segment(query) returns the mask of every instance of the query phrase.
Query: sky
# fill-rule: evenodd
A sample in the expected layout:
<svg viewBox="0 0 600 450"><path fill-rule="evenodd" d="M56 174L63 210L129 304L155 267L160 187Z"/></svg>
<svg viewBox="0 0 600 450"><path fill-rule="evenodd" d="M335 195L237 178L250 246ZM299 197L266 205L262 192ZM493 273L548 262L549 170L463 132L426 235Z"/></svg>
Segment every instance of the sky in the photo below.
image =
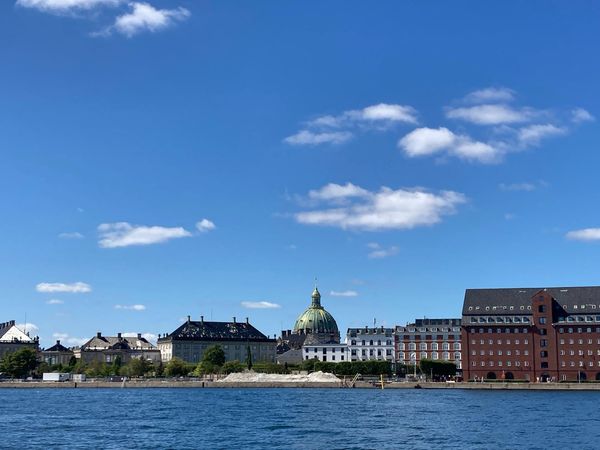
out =
<svg viewBox="0 0 600 450"><path fill-rule="evenodd" d="M187 315L220 321L248 319L270 337L293 326L295 319L309 304L316 277L324 306L334 315L341 331L357 325L401 325L420 317L459 317L465 288L598 285L600 273L600 151L600 92L597 44L600 40L600 5L590 1L416 2L339 0L324 2L230 1L12 0L0 2L0 320L25 324L48 347L57 339L77 346L99 331L106 335L141 332L151 338L174 330Z"/></svg>

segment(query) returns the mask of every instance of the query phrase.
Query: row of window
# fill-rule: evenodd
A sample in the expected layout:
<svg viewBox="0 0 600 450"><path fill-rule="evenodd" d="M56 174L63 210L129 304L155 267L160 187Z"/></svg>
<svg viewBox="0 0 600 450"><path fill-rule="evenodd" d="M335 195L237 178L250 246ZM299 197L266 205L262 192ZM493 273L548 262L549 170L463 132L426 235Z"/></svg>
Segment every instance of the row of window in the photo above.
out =
<svg viewBox="0 0 600 450"><path fill-rule="evenodd" d="M523 366L528 368L530 365L529 361L525 361L521 363L520 361L496 361L498 362L492 361L487 361L489 362L481 361L478 365L476 361L472 361L471 365L474 367L480 366L483 367L495 367L493 366L502 367L513 367L511 366L519 367Z"/></svg>
<svg viewBox="0 0 600 450"><path fill-rule="evenodd" d="M509 323L522 323L526 324L530 323L529 317L525 316L473 316L469 319L471 323Z"/></svg>
<svg viewBox="0 0 600 450"><path fill-rule="evenodd" d="M418 344L419 350L439 350L439 343L435 342L429 344L422 342ZM452 344L452 350L461 350L461 342L456 342ZM450 350L450 344L446 342L441 344L441 350ZM417 343L408 343L408 350L417 350ZM406 343L399 343L397 347L401 350L406 350Z"/></svg>
<svg viewBox="0 0 600 450"><path fill-rule="evenodd" d="M498 339L495 341L497 345L502 345L503 341L502 339ZM520 345L521 341L519 339L515 339L514 341L514 345ZM511 345L511 339L507 339L504 341L506 345ZM494 345L494 340L490 338L487 342L490 345ZM484 345L486 342L484 339L480 339L479 342L480 345ZM476 345L478 340L472 339L471 342L472 345ZM528 339L524 339L523 342L524 345L528 345L529 343Z"/></svg>
<svg viewBox="0 0 600 450"><path fill-rule="evenodd" d="M582 339L578 339L577 342L580 345L584 345L584 342L586 342L586 340ZM574 339L568 339L568 344L572 345L576 344ZM587 346L588 345L592 345L594 340L592 339L587 339ZM565 345L566 341L565 339L560 339L559 341L561 345ZM600 344L600 339L595 340L599 346Z"/></svg>
<svg viewBox="0 0 600 450"><path fill-rule="evenodd" d="M587 350L587 354L588 356L592 356L594 355L594 351L592 350ZM578 350L577 353L580 356L584 356L585 351L583 350ZM568 353L571 357L575 355L575 350L569 350ZM567 350L561 350L559 355L563 356L567 354ZM596 355L600 357L600 349L596 349Z"/></svg>
<svg viewBox="0 0 600 450"><path fill-rule="evenodd" d="M486 333L491 334L495 333L518 334L526 334L530 331L526 328L504 328L506 329L498 328L495 329L491 328L486 329L482 328L477 329L473 328L469 330L471 333L480 334Z"/></svg>
<svg viewBox="0 0 600 450"><path fill-rule="evenodd" d="M441 358L441 359L446 360L450 359L450 352L443 352ZM401 361L405 360L406 354L403 352L398 352L398 359ZM432 352L430 358L435 360L440 359L438 352ZM417 357L417 353L411 353L407 356L409 356L410 361L416 361ZM428 359L429 354L426 352L420 352L420 359ZM461 360L461 352L454 352L454 360Z"/></svg>
<svg viewBox="0 0 600 450"><path fill-rule="evenodd" d="M351 340L351 345L357 345L357 343L358 342L360 342L359 346L360 345L364 346L369 345L371 346L376 345L381 346L383 341L382 340L378 340L376 341L372 340L368 341L368 345L366 340L359 341L355 340ZM391 346L392 345L392 340L386 340L384 344L383 345Z"/></svg>
<svg viewBox="0 0 600 450"><path fill-rule="evenodd" d="M424 327L414 328L410 328L398 327L396 330L397 333L401 333L406 332L413 333L420 332L418 333L435 332L441 332L445 333L450 332L460 332L460 327L444 328L438 328L434 327L430 328Z"/></svg>
<svg viewBox="0 0 600 450"><path fill-rule="evenodd" d="M568 328L566 329L562 327L561 326L558 330L559 333L564 333L566 332L571 334L574 333L574 328ZM585 328L585 332L589 333L593 332L600 333L600 327L596 327L595 329L591 327L586 327L588 328ZM584 328L577 328L576 334L577 333L582 333L584 332Z"/></svg>
<svg viewBox="0 0 600 450"><path fill-rule="evenodd" d="M373 348L368 350L368 355L371 356L375 356L375 354L378 356L383 356L383 350L381 349L377 349L376 352ZM386 356L391 356L392 354L392 349L388 349L384 351ZM366 348L361 350L361 355L363 356L367 356L367 352ZM352 357L357 355L357 350L352 348L351 353Z"/></svg>
<svg viewBox="0 0 600 450"><path fill-rule="evenodd" d="M512 354L512 350L506 350L504 352L507 356L511 356ZM521 351L519 350L514 350L514 352L515 356L519 356L521 355ZM496 353L499 356L503 356L503 351L501 350L497 350ZM523 350L523 354L524 356L528 356L529 355L529 351L527 350ZM486 353L484 350L480 350L479 353L480 356L484 356ZM489 356L494 356L494 350L489 350L488 353ZM478 351L474 350L471 352L472 356L476 356Z"/></svg>

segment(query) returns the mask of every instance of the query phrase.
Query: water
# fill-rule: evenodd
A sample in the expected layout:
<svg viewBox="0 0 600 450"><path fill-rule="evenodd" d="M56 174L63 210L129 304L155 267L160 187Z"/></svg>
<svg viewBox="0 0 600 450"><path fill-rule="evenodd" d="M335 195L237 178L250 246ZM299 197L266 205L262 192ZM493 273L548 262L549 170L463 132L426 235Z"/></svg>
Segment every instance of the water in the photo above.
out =
<svg viewBox="0 0 600 450"><path fill-rule="evenodd" d="M0 448L138 449L159 448L188 449L261 449L270 448L303 449L376 449L391 448L428 449L463 448L490 449L504 448L559 449L591 449L600 447L600 392L544 392L429 390L269 389L1 389L0 394Z"/></svg>

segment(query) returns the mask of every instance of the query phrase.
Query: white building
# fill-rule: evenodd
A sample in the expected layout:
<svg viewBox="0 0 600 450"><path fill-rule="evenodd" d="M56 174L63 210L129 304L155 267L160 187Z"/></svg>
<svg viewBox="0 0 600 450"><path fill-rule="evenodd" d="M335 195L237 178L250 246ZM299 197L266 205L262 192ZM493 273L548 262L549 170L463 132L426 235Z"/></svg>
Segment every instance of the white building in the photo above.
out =
<svg viewBox="0 0 600 450"><path fill-rule="evenodd" d="M346 341L351 361L361 361L376 360L394 362L395 358L393 328L376 327L370 328L367 326L363 328L350 328L347 330Z"/></svg>
<svg viewBox="0 0 600 450"><path fill-rule="evenodd" d="M39 342L38 338L31 338L28 333L26 333L17 327L14 320L8 322L0 323L0 358L2 358L6 353L13 352L25 347L31 348L37 351Z"/></svg>
<svg viewBox="0 0 600 450"><path fill-rule="evenodd" d="M303 360L307 360L316 359L325 362L333 362L335 363L349 361L348 352L348 348L346 344L332 343L321 344L317 343L313 344L305 343L302 348Z"/></svg>

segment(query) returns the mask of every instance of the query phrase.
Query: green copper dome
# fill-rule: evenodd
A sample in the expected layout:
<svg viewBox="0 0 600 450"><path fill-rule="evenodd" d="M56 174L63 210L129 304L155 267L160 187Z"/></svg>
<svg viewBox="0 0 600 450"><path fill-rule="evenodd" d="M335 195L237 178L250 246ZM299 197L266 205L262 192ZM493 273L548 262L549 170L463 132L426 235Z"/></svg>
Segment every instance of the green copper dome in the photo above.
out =
<svg viewBox="0 0 600 450"><path fill-rule="evenodd" d="M322 307L320 302L321 296L316 286L312 295L312 301L311 306L300 315L296 321L294 327L294 332L314 333L333 334L338 335L339 333L337 324L333 316Z"/></svg>

